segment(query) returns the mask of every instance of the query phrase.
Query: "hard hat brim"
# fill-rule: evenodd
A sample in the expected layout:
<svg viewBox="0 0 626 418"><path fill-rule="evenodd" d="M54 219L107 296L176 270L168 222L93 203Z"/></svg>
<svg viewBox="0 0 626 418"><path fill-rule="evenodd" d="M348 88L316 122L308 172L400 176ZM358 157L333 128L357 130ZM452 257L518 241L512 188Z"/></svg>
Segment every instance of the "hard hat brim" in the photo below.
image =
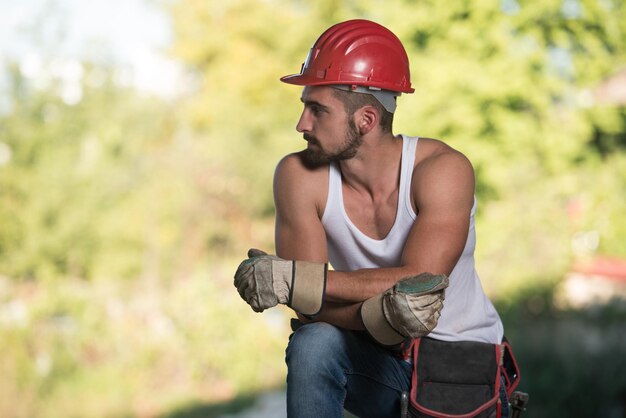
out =
<svg viewBox="0 0 626 418"><path fill-rule="evenodd" d="M390 88L389 86L381 87L379 83L373 82L369 83L360 81L357 83L353 81L346 80L343 82L340 80L327 80L302 74L292 74L281 77L279 81L289 84L303 86L320 86L327 85L325 86L336 85L357 85L365 87L377 87L392 91L404 93L412 93L416 90L413 88L406 88L402 89L398 88Z"/></svg>
<svg viewBox="0 0 626 418"><path fill-rule="evenodd" d="M311 85L311 86L316 85L325 85L338 84L337 82L333 82L310 76L306 75L298 74L290 74L292 75L287 75L280 78L282 82L294 85L306 86Z"/></svg>

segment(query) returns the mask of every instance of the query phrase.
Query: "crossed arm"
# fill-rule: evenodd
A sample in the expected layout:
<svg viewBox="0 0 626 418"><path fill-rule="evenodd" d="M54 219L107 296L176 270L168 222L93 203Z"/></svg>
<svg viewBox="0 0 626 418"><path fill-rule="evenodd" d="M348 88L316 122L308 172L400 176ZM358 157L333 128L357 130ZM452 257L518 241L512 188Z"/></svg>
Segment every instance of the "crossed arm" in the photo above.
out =
<svg viewBox="0 0 626 418"><path fill-rule="evenodd" d="M324 308L315 320L327 322L348 329L363 329L359 313L361 302L395 285L400 279L424 272L450 275L464 248L468 233L470 213L473 202L474 184L473 171L468 161L459 153L446 153L423 162L415 168L412 181L412 198L419 213L404 246L400 266L388 268L364 269L350 272L328 271ZM276 248L278 256L285 259L328 262L326 235L321 220L326 199L327 168L312 170L304 166L296 154L285 158L277 168L274 185L274 192L276 212Z"/></svg>

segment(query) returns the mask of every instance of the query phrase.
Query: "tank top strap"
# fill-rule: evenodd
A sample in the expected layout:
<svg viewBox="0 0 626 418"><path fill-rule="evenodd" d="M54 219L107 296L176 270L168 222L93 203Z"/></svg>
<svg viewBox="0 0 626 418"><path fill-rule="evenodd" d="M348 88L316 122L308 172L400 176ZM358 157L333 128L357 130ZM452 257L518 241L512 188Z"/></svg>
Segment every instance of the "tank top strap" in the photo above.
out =
<svg viewBox="0 0 626 418"><path fill-rule="evenodd" d="M326 203L323 215L322 216L322 222L332 214L336 214L342 212L342 202L339 200L342 199L342 185L341 172L337 162L331 162L329 165L329 170L328 191Z"/></svg>
<svg viewBox="0 0 626 418"><path fill-rule="evenodd" d="M411 137L403 135L403 146L401 168L401 173L399 195L399 210L402 206L407 214L408 214L412 220L415 220L416 214L411 204L411 182L413 173L416 149L419 137Z"/></svg>

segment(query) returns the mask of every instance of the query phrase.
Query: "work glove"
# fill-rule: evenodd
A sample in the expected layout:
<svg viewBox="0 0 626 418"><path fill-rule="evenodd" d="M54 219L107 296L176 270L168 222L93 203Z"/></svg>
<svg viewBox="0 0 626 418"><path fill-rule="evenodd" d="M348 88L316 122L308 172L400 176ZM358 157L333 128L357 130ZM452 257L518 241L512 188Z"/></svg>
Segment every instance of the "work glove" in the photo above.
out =
<svg viewBox="0 0 626 418"><path fill-rule="evenodd" d="M285 260L256 249L249 249L248 254L248 259L243 261L239 266L234 277L234 284L240 295L252 308L256 312L261 312L278 304L285 304L304 316L311 318L318 314L322 307L323 303L327 272L327 264L313 262Z"/></svg>
<svg viewBox="0 0 626 418"><path fill-rule="evenodd" d="M365 301L361 307L361 316L365 327L369 334L379 343L386 346L392 346L400 343L407 338L415 338L427 335L436 327L443 305L444 290L448 285L448 279L446 275L433 275L429 273L423 273L399 281L390 289Z"/></svg>

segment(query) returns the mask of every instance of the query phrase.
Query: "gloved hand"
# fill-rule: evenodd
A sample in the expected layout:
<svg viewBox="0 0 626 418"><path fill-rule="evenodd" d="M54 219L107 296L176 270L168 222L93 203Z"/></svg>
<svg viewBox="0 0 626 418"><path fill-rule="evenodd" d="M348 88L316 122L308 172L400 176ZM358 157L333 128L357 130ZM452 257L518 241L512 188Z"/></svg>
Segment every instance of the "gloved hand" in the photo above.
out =
<svg viewBox="0 0 626 418"><path fill-rule="evenodd" d="M401 343L404 339L421 337L431 332L437 324L443 304L444 296L444 290L448 285L448 279L446 275L433 275L429 273L421 273L421 274L400 280L390 289L365 301L361 307L361 315L365 328L374 339L382 345L389 346Z"/></svg>
<svg viewBox="0 0 626 418"><path fill-rule="evenodd" d="M318 314L322 307L326 282L327 268L325 263L285 260L256 249L249 249L248 258L239 265L234 278L234 284L240 295L252 308L256 313L280 304L286 304L304 316L312 317Z"/></svg>

